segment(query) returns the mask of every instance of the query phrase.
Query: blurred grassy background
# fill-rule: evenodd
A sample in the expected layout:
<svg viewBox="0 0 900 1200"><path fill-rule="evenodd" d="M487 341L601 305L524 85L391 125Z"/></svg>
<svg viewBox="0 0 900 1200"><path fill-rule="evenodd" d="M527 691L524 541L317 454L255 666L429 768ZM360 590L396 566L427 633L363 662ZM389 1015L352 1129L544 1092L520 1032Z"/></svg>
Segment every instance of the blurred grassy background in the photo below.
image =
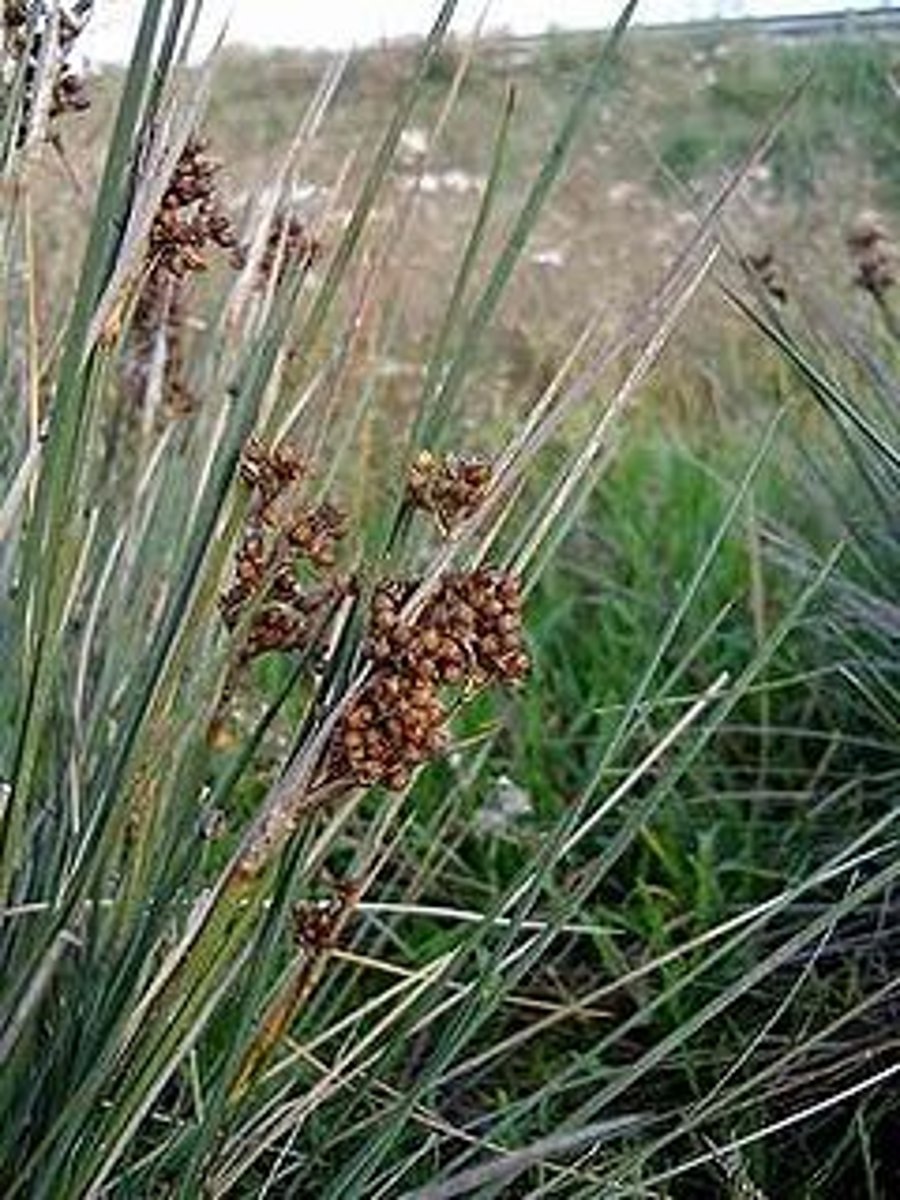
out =
<svg viewBox="0 0 900 1200"><path fill-rule="evenodd" d="M890 209L900 201L900 175L894 82L897 46L887 35L785 40L722 29L720 34L631 33L613 79L580 135L577 152L541 220L486 349L481 380L488 412L507 408L512 393L539 385L557 365L590 312L627 306L670 263L694 221L697 205L737 166L790 90L808 76L808 83L764 162L751 171L729 216L731 230L748 253L770 248L793 290L808 297L820 292L856 304L843 236L860 209ZM516 109L491 245L496 243L595 45L588 35L553 33L538 42L489 41L478 47L450 120L430 155L403 258L391 279L401 306L390 329L373 340L396 387L421 359L490 167L493 134L510 87L515 91ZM225 53L216 75L206 126L225 168L225 191L238 214L255 198L275 156L283 151L314 94L326 62L323 56L290 51L263 54L234 48ZM298 209L313 216L328 211L335 227L374 138L392 111L415 54L413 44L374 49L351 59L325 126L293 183ZM717 301L703 305L670 375L666 402L704 413L729 399L729 370L745 330L730 324ZM466 50L451 40L434 64L381 210L387 220L397 192L411 187L432 126ZM58 255L43 258L48 275L65 277L78 261L72 251L83 231L76 200L60 163L46 160L40 229ZM87 194L93 188L118 82L115 71L95 80L93 110L66 132L67 158ZM703 352L715 337L715 355Z"/></svg>

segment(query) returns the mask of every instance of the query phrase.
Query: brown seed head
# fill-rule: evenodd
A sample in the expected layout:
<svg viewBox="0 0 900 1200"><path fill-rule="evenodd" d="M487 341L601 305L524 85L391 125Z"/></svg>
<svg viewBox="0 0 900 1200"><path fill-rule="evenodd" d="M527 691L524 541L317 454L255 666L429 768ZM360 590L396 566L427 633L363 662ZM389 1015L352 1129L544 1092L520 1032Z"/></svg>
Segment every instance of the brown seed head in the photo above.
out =
<svg viewBox="0 0 900 1200"><path fill-rule="evenodd" d="M412 618L403 615L404 605L418 587L415 581L387 580L376 589L371 602L368 654L376 670L341 722L330 751L327 771L331 778L350 777L363 787L377 783L396 790L407 786L414 768L441 753L448 741L447 714L439 689L445 685L480 686L490 681L515 682L526 674L530 665L522 640L521 598L517 580L506 573L485 569L446 576L428 602Z"/></svg>
<svg viewBox="0 0 900 1200"><path fill-rule="evenodd" d="M259 265L256 284L257 288L264 290L274 278L275 287L280 287L294 271L306 272L310 270L321 254L321 244L311 236L301 221L294 216L279 212L272 221Z"/></svg>
<svg viewBox="0 0 900 1200"><path fill-rule="evenodd" d="M847 245L855 268L854 283L863 290L867 291L877 300L882 301L889 289L895 285L897 278L897 252L880 217L875 212L867 211L856 217L847 234Z"/></svg>
<svg viewBox="0 0 900 1200"><path fill-rule="evenodd" d="M241 478L252 491L246 528L237 551L232 581L218 600L224 623L232 631L247 621L239 656L244 662L268 651L310 650L325 633L329 614L351 584L333 575L325 587L310 588L301 581L298 571L302 563L320 569L333 565L335 545L347 528L343 513L328 502L306 509L298 490L309 472L303 459L288 443L269 448L257 439L250 439L240 467Z"/></svg>
<svg viewBox="0 0 900 1200"><path fill-rule="evenodd" d="M768 294L780 304L786 303L788 296L787 290L780 267L770 247L754 253L749 253L744 257L743 262L748 271L758 279L760 284Z"/></svg>
<svg viewBox="0 0 900 1200"><path fill-rule="evenodd" d="M438 457L426 450L421 452L410 467L407 482L407 501L411 506L431 514L445 532L450 532L460 522L473 514L486 496L492 477L492 467L486 460L453 455Z"/></svg>

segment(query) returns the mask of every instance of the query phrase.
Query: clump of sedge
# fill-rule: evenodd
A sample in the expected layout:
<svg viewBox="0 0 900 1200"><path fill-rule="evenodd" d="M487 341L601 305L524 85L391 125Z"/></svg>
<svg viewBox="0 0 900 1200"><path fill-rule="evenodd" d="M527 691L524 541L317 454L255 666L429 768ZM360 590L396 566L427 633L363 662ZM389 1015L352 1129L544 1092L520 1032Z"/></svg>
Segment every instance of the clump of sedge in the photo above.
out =
<svg viewBox="0 0 900 1200"><path fill-rule="evenodd" d="M870 293L877 302L884 302L887 292L896 284L896 252L887 231L878 215L872 212L863 212L856 219L847 234L847 245L855 268L854 283L860 288Z"/></svg>
<svg viewBox="0 0 900 1200"><path fill-rule="evenodd" d="M521 593L517 579L506 572L484 568L448 575L413 618L404 615L404 608L418 586L415 582L387 581L373 595L366 648L373 671L371 678L352 703L337 732L328 765L331 777L348 777L360 785L383 784L395 791L407 787L415 768L438 755L448 743L448 712L440 693L443 687L477 688L493 682L514 683L522 679L530 667L522 638Z"/></svg>
<svg viewBox="0 0 900 1200"><path fill-rule="evenodd" d="M474 513L486 495L492 479L492 466L484 459L454 455L439 457L426 450L420 453L410 467L407 482L407 501L412 507L430 513L445 533L449 533L456 525Z"/></svg>
<svg viewBox="0 0 900 1200"><path fill-rule="evenodd" d="M145 261L145 274L132 325L132 380L143 392L159 342L163 338L163 404L168 415L183 415L194 410L196 402L185 380L185 351L184 338L188 284L191 277L208 269L212 250L224 251L231 266L237 269L243 264L243 254L234 225L224 209L217 182L220 163L209 155L207 141L192 136L181 153L151 227Z"/></svg>

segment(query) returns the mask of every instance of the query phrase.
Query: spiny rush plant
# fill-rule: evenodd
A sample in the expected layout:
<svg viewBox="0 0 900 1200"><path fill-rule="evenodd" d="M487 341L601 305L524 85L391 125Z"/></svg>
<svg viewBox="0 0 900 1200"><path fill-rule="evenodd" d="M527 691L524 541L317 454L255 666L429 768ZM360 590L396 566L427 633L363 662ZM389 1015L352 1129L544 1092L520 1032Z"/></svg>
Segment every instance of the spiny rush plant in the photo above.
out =
<svg viewBox="0 0 900 1200"><path fill-rule="evenodd" d="M733 680L713 675L686 699L667 656L767 452L775 425L752 458L583 787L477 911L455 904L453 832L467 786L502 733L497 696L529 671L528 596L604 469L641 384L716 257L713 227L738 178L724 187L654 292L608 330L587 313L582 336L543 391L471 450L479 347L632 15L630 4L589 64L529 189L488 255L515 114L513 100L498 114L490 173L411 407L390 410L371 487L362 469L386 396L377 372L357 369L369 339L387 356L417 188L391 193L392 160L454 12L444 2L364 173L339 178L319 229L291 211L292 184L341 84L342 63L329 67L291 146L242 230L226 212L201 123L210 70L188 65L200 2L147 0L108 143L73 291L64 304L39 292L32 173L43 155L58 153L86 93L67 61L90 4L6 4L2 117L4 496L0 517L5 684L0 702L2 959L0 1178L4 1197L207 1196L438 1197L526 1188L529 1195L658 1195L669 1177L699 1169L808 1117L824 1099L807 1081L812 1058L826 1077L833 1034L897 990L893 980L798 1033L791 1049L773 1057L764 1033L782 1018L835 927L875 905L897 878L897 861L886 853L890 815L828 850L773 894L663 955L624 965L572 1011L530 998L527 985L559 940L615 945L582 915L782 645L832 567L826 560ZM685 1104L666 1083L699 1032L750 1013L744 1054ZM557 1027L613 997L630 997L599 1034L558 1063L553 1050ZM777 1124L759 1116L759 1099L790 1080L795 1090ZM421 783L450 764L454 772L436 808L420 811ZM469 65L461 56L430 142L438 143ZM657 1012L685 1003L674 1032L643 1039ZM222 285L197 309L207 271ZM535 1070L507 1070L535 1047Z"/></svg>

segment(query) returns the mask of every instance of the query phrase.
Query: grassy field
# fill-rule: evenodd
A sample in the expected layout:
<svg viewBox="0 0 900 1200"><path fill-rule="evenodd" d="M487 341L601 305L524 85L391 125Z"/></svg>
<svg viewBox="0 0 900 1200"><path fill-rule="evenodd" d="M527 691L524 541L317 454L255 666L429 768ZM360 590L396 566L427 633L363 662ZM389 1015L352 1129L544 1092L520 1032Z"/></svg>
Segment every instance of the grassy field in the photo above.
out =
<svg viewBox="0 0 900 1200"><path fill-rule="evenodd" d="M0 442L0 632L10 679L0 703L1 1192L8 1197L573 1197L892 1197L900 1186L896 788L900 772L900 421L894 230L900 227L896 41L866 36L787 43L748 33L551 35L538 42L442 40L379 48L339 65L323 56L226 50L205 98L200 73L178 68L179 16L151 6L132 68L90 78L91 109L46 118L59 64L21 49L9 14L3 122L3 394L9 415Z"/></svg>

